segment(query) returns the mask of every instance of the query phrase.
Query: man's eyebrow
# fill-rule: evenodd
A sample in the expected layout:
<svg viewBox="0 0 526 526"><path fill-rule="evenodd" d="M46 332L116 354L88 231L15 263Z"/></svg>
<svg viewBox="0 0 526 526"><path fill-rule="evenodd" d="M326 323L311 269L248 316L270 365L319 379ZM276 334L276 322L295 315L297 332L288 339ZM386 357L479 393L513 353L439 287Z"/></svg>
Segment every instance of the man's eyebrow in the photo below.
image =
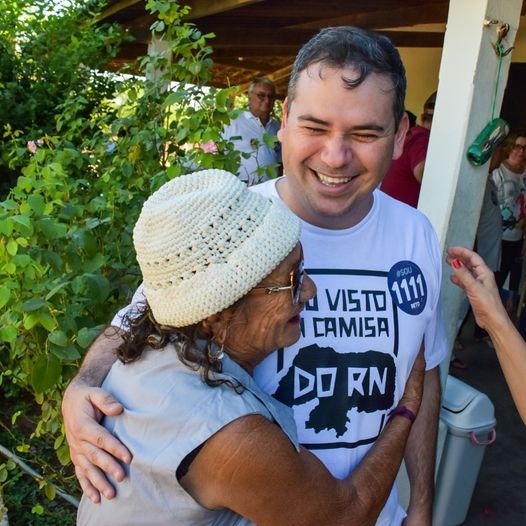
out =
<svg viewBox="0 0 526 526"><path fill-rule="evenodd" d="M299 121L307 121L318 124L324 126L329 126L329 122L318 118L310 114L306 114L304 115L299 115L298 118Z"/></svg>
<svg viewBox="0 0 526 526"><path fill-rule="evenodd" d="M353 127L348 131L372 131L385 132L385 128L379 124L373 123L365 123ZM309 114L297 116L299 121L306 121L318 124L324 126L330 126L329 122Z"/></svg>

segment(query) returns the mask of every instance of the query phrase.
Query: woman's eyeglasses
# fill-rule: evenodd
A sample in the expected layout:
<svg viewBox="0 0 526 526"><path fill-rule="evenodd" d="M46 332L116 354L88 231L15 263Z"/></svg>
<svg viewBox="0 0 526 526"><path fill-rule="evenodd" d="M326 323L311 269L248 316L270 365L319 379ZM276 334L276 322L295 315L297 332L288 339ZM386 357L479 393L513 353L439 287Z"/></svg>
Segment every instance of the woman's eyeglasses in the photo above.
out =
<svg viewBox="0 0 526 526"><path fill-rule="evenodd" d="M305 274L304 269L303 252L301 252L300 259L297 266L290 272L290 284L286 286L270 286L254 287L249 293L256 291L262 291L270 294L282 291L289 290L291 291L291 296L293 305L297 305L299 303Z"/></svg>

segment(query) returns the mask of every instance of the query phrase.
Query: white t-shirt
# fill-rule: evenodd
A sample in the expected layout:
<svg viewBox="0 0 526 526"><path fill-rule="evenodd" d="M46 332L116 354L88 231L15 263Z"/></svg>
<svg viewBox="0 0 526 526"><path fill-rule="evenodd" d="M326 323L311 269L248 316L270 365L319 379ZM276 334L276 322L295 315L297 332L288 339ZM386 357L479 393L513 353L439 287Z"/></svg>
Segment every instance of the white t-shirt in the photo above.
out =
<svg viewBox="0 0 526 526"><path fill-rule="evenodd" d="M257 169L273 164L281 162L280 147L279 143L276 143L275 148L271 149L265 143L263 139L264 134L272 136L276 136L281 124L274 119L270 118L265 127L261 122L259 118L255 116L249 111L245 111L227 125L224 129L222 135L224 139L229 140L233 137L239 138L231 140L238 151L252 154L247 160L241 155L241 162L239 172L239 178L249 186L269 179L266 175L257 173Z"/></svg>
<svg viewBox="0 0 526 526"><path fill-rule="evenodd" d="M307 271L317 285L317 294L302 313L302 338L293 346L275 352L256 368L254 378L263 389L293 409L300 442L321 460L335 477L344 478L357 466L386 425L387 415L400 399L421 343L425 341L427 370L436 367L446 356L448 349L439 306L441 275L441 256L435 233L427 218L417 210L376 190L372 209L358 225L344 230L327 230L302 222L301 238ZM405 515L394 488L377 522L377 526L399 526ZM256 186L252 190L268 196L277 196L276 179ZM118 313L111 324L119 326L128 307ZM141 286L134 296L134 302L143 297Z"/></svg>
<svg viewBox="0 0 526 526"><path fill-rule="evenodd" d="M357 226L342 230L327 230L302 222L301 240L304 252L306 270L317 285L317 297L308 303L302 315L302 338L294 345L271 355L255 369L254 379L263 389L293 408L300 442L319 458L336 477L344 478L358 465L385 426L388 412L397 405L421 343L424 338L427 370L436 367L447 355L447 342L438 305L441 281L441 257L434 229L422 213L375 190L373 208ZM378 526L399 525L405 514L394 490L377 522ZM253 189L267 196L277 196L275 179Z"/></svg>
<svg viewBox="0 0 526 526"><path fill-rule="evenodd" d="M497 197L501 211L502 221L502 239L506 241L520 241L523 237L525 214L525 194L524 179L526 172L520 173L516 173L509 169L503 162L492 172L491 177L497 189Z"/></svg>

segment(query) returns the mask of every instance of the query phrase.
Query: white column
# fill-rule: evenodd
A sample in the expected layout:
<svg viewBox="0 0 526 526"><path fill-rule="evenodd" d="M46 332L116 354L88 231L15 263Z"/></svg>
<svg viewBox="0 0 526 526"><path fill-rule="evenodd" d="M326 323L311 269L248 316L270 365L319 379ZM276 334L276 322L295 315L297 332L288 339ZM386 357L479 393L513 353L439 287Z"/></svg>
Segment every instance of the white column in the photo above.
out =
<svg viewBox="0 0 526 526"><path fill-rule="evenodd" d="M510 25L510 29L502 44L506 49L513 45L519 22L522 0L450 0L449 13L439 76L439 84L432 129L419 203L419 209L428 216L435 228L444 254L447 247L453 245L472 247L475 237L488 170L488 163L479 167L471 166L466 157L466 150L492 117L492 109L498 66L498 58L492 46L497 38L497 24L486 25L486 21L493 20ZM457 329L457 324L464 301L463 292L449 282L451 271L448 265L443 263L442 304L447 332L451 348ZM495 112L498 117L506 84L511 57L511 52L502 60ZM449 359L442 364L442 379L445 383Z"/></svg>

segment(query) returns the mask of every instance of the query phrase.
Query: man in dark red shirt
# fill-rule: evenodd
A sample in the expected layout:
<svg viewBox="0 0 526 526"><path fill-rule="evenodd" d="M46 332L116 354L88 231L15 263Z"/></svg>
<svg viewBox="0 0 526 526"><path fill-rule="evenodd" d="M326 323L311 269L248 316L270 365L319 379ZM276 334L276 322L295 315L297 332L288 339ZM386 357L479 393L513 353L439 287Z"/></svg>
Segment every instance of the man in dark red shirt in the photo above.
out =
<svg viewBox="0 0 526 526"><path fill-rule="evenodd" d="M432 121L436 96L436 91L426 100L421 118L422 125L413 126L407 133L402 154L399 158L393 161L380 187L382 191L394 198L416 208L420 191Z"/></svg>

